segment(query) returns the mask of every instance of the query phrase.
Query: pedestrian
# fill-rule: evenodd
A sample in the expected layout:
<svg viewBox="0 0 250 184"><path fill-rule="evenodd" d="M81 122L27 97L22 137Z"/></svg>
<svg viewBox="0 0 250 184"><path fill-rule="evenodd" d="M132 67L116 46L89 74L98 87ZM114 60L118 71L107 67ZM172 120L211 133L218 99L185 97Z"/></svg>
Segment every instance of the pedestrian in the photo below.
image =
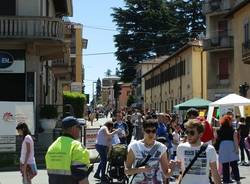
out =
<svg viewBox="0 0 250 184"><path fill-rule="evenodd" d="M127 144L127 137L129 133L128 130L128 126L124 120L123 121L123 116L121 112L120 111L116 113L116 122L114 124L114 129L119 129L118 136L120 140L120 143L123 144Z"/></svg>
<svg viewBox="0 0 250 184"><path fill-rule="evenodd" d="M23 122L21 122L17 124L16 129L19 135L22 136L23 139L21 148L20 165L20 169L22 176L23 180L23 184L31 184L32 182L32 178L37 175L37 169L34 154L34 142L32 138L31 133L29 129L27 124Z"/></svg>
<svg viewBox="0 0 250 184"><path fill-rule="evenodd" d="M239 137L239 143L241 159L240 165L245 166L249 166L250 160L250 156L249 152L245 146L245 142L244 142L246 137L248 136L249 132L249 128L250 127L246 126L245 119L244 117L241 117L239 121L238 131ZM245 152L247 156L248 162L245 161Z"/></svg>
<svg viewBox="0 0 250 184"><path fill-rule="evenodd" d="M89 154L87 149L82 146L81 142L78 141L82 124L76 118L72 116L68 116L62 120L62 124L63 134L52 143L48 149L45 157L46 163L46 168L48 173L49 179L49 184L57 184L61 183L66 184L88 184L88 176L91 169L90 164Z"/></svg>
<svg viewBox="0 0 250 184"><path fill-rule="evenodd" d="M237 130L235 130L232 124L232 117L229 115L224 115L220 120L220 122L221 126L217 132L217 139L219 142L219 162L222 163L223 182L225 183L229 183L231 182L230 175L230 167L231 167L234 178L238 184L239 182L240 184L240 175L238 166L239 154L238 135Z"/></svg>
<svg viewBox="0 0 250 184"><path fill-rule="evenodd" d="M118 133L119 129L115 130L112 132L113 128L113 123L112 121L108 121L98 130L96 144L96 149L100 156L100 162L98 166L97 170L94 175L95 178L97 179L101 179L101 181L106 182L107 180L107 178L105 176L106 167L107 161L108 150L112 143L112 136ZM100 175L101 172L101 177Z"/></svg>
<svg viewBox="0 0 250 184"><path fill-rule="evenodd" d="M167 147L163 144L157 141L156 140L156 133L157 123L152 119L144 122L143 124L144 138L141 140L134 141L129 145L126 163L126 168L125 173L132 176L132 184L163 184L163 177L162 173L166 177L170 176L171 170L169 167L169 162L167 156Z"/></svg>
<svg viewBox="0 0 250 184"><path fill-rule="evenodd" d="M134 127L131 121L131 115L127 115L126 122L128 126L128 133L127 140L127 144L130 144L132 137Z"/></svg>
<svg viewBox="0 0 250 184"><path fill-rule="evenodd" d="M174 163L181 163L181 169L182 173L179 178L179 183L184 184L210 184L209 177L209 173L210 175L209 169L210 167L213 178L215 184L220 184L221 180L217 170L217 157L216 152L213 146L209 144L204 145L201 141L202 133L203 135L204 128L203 124L196 119L190 119L185 123L185 127L187 136L187 142L179 144L177 148L177 161L171 161L171 166L173 162ZM199 150L202 150L201 153L194 162L190 169L186 170L191 161L195 158L195 156Z"/></svg>

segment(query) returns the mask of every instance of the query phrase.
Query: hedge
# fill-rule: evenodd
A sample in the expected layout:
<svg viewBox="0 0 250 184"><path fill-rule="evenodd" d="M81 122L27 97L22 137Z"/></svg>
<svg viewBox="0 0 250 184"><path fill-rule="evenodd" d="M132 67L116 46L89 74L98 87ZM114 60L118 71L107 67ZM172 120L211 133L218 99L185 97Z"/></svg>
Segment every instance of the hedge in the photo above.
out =
<svg viewBox="0 0 250 184"><path fill-rule="evenodd" d="M86 96L84 94L77 92L72 92L64 91L63 94L63 103L64 105L68 104L72 105L74 114L74 116L78 118L82 118L84 113L84 105L86 100ZM64 116L66 116L65 112L65 108L64 111Z"/></svg>

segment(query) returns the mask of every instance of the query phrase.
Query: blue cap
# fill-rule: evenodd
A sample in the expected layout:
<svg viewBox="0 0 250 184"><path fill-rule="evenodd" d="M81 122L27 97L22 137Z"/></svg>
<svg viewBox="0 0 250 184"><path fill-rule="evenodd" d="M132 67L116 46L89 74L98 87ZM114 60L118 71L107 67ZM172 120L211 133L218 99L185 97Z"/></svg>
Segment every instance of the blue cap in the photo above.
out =
<svg viewBox="0 0 250 184"><path fill-rule="evenodd" d="M65 117L62 121L62 128L68 128L76 125L80 125L81 126L85 124L79 121L78 120L78 119L72 116L67 116L69 117Z"/></svg>

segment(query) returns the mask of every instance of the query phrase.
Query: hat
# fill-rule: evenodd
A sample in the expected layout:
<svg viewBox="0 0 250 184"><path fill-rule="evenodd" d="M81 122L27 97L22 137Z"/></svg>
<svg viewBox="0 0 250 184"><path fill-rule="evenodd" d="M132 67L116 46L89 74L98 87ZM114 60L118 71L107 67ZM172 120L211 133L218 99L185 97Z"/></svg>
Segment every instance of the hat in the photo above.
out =
<svg viewBox="0 0 250 184"><path fill-rule="evenodd" d="M199 111L195 108L189 108L187 111L187 115L190 116L192 115L196 117L199 116Z"/></svg>
<svg viewBox="0 0 250 184"><path fill-rule="evenodd" d="M79 121L78 119L72 116L67 116L69 117L65 117L62 121L62 128L69 128L76 125L80 125L80 126L84 125L84 123Z"/></svg>

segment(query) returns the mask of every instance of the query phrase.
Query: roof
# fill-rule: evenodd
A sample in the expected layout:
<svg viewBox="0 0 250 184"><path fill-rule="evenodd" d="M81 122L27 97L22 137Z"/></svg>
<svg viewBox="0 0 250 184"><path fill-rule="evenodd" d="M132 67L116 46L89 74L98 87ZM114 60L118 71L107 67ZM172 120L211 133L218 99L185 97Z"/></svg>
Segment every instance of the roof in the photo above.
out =
<svg viewBox="0 0 250 184"><path fill-rule="evenodd" d="M103 80L113 79L120 80L120 77L115 75L109 75L111 76L107 76L102 79Z"/></svg>
<svg viewBox="0 0 250 184"><path fill-rule="evenodd" d="M228 12L225 17L227 18L232 16L238 11L245 6L250 3L250 0L245 0L243 1L237 5L230 11L229 10L229 14Z"/></svg>
<svg viewBox="0 0 250 184"><path fill-rule="evenodd" d="M197 46L201 47L203 46L200 40L196 40L196 41L189 42L186 44L181 48L174 53L170 56L168 57L163 61L150 70L141 76L143 77L147 75L164 64L165 63L167 62L178 54L189 48L193 46Z"/></svg>
<svg viewBox="0 0 250 184"><path fill-rule="evenodd" d="M211 101L205 99L201 99L201 98L196 97L194 98L193 98L182 103L175 106L173 107L180 110L186 110L193 107L194 108L208 108L208 107L211 102Z"/></svg>

